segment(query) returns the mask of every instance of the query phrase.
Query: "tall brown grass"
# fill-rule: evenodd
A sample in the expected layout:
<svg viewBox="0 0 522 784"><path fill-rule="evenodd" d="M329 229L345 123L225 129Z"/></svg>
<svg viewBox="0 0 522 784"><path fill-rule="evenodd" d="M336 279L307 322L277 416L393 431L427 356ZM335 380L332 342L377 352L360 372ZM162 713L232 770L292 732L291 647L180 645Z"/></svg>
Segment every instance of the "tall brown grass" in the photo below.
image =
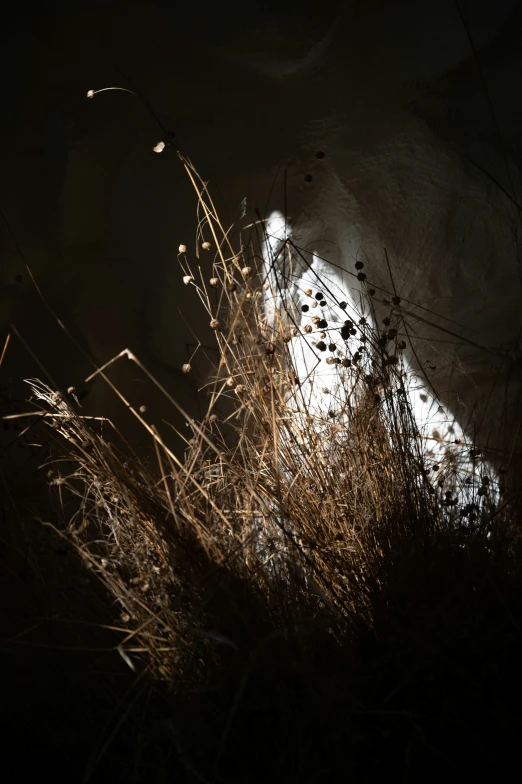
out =
<svg viewBox="0 0 522 784"><path fill-rule="evenodd" d="M62 533L105 586L114 605L121 653L130 667L164 683L169 718L160 730L169 736L189 780L230 782L382 780L420 781L494 770L517 761L514 745L522 728L518 703L522 572L517 498L508 480L499 491L478 461L466 475L450 451L437 472L428 469L424 444L409 401L398 341L369 322L359 327L361 354L349 364L332 351L331 371L344 393L321 411L311 410L292 362L291 342L305 339L294 309L281 303L267 315L267 304L285 279L268 274L263 255L263 221L256 222L235 247L220 223L209 193L188 160L180 156L197 194L201 218L200 233L215 254L212 284L183 253L180 259L188 284L197 287L205 314L215 331L219 360L203 387L208 407L200 422L187 418L190 430L183 459L169 447L168 436L128 403L122 390L113 390L149 432L157 463L145 466L126 445L82 416L80 407L40 382L32 382L33 398L53 432L52 485L75 509ZM396 321L406 318L399 304L391 308ZM371 313L375 300L366 287L367 310ZM121 354L141 366L140 360L127 350ZM298 254L289 241L282 252ZM161 390L179 410L171 391Z"/></svg>

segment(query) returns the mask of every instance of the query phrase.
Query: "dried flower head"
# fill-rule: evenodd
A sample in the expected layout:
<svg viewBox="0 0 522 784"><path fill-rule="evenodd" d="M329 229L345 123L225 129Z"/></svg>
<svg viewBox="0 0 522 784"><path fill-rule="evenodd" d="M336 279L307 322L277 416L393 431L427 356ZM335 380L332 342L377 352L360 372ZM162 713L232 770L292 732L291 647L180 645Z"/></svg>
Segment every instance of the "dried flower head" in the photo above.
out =
<svg viewBox="0 0 522 784"><path fill-rule="evenodd" d="M142 414L146 413L147 409L147 408L145 405L141 405L139 408L139 412Z"/></svg>
<svg viewBox="0 0 522 784"><path fill-rule="evenodd" d="M182 244L180 244L178 250L179 254L182 254L186 253L187 249L186 245Z"/></svg>
<svg viewBox="0 0 522 784"><path fill-rule="evenodd" d="M232 388L234 387L236 383L233 377L231 376L229 377L228 377L226 381L226 385Z"/></svg>
<svg viewBox="0 0 522 784"><path fill-rule="evenodd" d="M191 370L191 366L189 363L185 363L182 367L182 372L185 373L189 373Z"/></svg>
<svg viewBox="0 0 522 784"><path fill-rule="evenodd" d="M194 279L192 275L186 275L183 277L183 281L185 285L187 285L191 283Z"/></svg>
<svg viewBox="0 0 522 784"><path fill-rule="evenodd" d="M211 243L207 241L206 241L202 243L202 248L205 250L210 250L211 246Z"/></svg>
<svg viewBox="0 0 522 784"><path fill-rule="evenodd" d="M159 141L153 148L153 151L156 153L162 153L165 148L165 144L163 141Z"/></svg>
<svg viewBox="0 0 522 784"><path fill-rule="evenodd" d="M214 277L209 280L209 285L213 287L217 287L219 284L219 279L215 277Z"/></svg>
<svg viewBox="0 0 522 784"><path fill-rule="evenodd" d="M309 297L313 296L312 295L312 289L308 288L304 290L304 294Z"/></svg>
<svg viewBox="0 0 522 784"><path fill-rule="evenodd" d="M252 272L252 268L248 266L245 266L241 271L244 278L248 278L251 276Z"/></svg>
<svg viewBox="0 0 522 784"><path fill-rule="evenodd" d="M312 332L313 329L311 325L310 324L306 324L304 328L304 332L308 334Z"/></svg>
<svg viewBox="0 0 522 784"><path fill-rule="evenodd" d="M219 321L216 319L212 319L210 322L210 327L213 329L218 329L219 327Z"/></svg>
<svg viewBox="0 0 522 784"><path fill-rule="evenodd" d="M87 98L93 98L95 93L94 94L94 90L90 89L87 93Z"/></svg>

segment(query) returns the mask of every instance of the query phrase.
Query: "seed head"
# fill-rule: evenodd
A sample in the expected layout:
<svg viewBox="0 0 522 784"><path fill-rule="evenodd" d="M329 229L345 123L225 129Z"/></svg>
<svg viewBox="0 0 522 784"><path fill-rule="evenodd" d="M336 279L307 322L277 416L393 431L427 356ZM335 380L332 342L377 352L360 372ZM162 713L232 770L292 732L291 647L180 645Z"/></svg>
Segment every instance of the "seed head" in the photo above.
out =
<svg viewBox="0 0 522 784"><path fill-rule="evenodd" d="M191 370L191 366L189 363L185 363L182 367L182 372L185 373L189 373Z"/></svg>
<svg viewBox="0 0 522 784"><path fill-rule="evenodd" d="M95 93L94 94L94 90L90 89L87 93L87 98L93 98Z"/></svg>
<svg viewBox="0 0 522 784"><path fill-rule="evenodd" d="M183 281L185 285L187 285L191 283L194 279L192 275L186 275L183 277Z"/></svg>
<svg viewBox="0 0 522 784"><path fill-rule="evenodd" d="M187 249L186 245L182 244L180 244L178 250L180 255L186 253Z"/></svg>
<svg viewBox="0 0 522 784"><path fill-rule="evenodd" d="M312 295L312 289L308 288L304 290L304 294L309 297L313 296Z"/></svg>
<svg viewBox="0 0 522 784"><path fill-rule="evenodd" d="M209 285L213 287L217 287L219 283L219 279L215 277L214 277L209 280Z"/></svg>
<svg viewBox="0 0 522 784"><path fill-rule="evenodd" d="M207 241L206 241L202 243L202 248L205 250L210 250L211 246L211 243Z"/></svg>
<svg viewBox="0 0 522 784"><path fill-rule="evenodd" d="M147 409L148 408L144 405L141 405L139 409L139 412L142 414L146 413Z"/></svg>
<svg viewBox="0 0 522 784"><path fill-rule="evenodd" d="M304 328L304 332L308 334L311 333L313 328L312 327L310 324L306 324Z"/></svg>
<svg viewBox="0 0 522 784"><path fill-rule="evenodd" d="M226 385L232 388L234 387L236 382L232 376L231 376L227 379L226 384Z"/></svg>
<svg viewBox="0 0 522 784"><path fill-rule="evenodd" d="M160 141L157 145L153 147L153 151L156 153L162 153L165 148L165 143L162 141Z"/></svg>
<svg viewBox="0 0 522 784"><path fill-rule="evenodd" d="M219 327L219 321L216 319L212 319L210 322L210 327L213 329L218 329Z"/></svg>
<svg viewBox="0 0 522 784"><path fill-rule="evenodd" d="M248 278L251 276L252 272L252 268L248 266L245 266L241 271L244 278Z"/></svg>

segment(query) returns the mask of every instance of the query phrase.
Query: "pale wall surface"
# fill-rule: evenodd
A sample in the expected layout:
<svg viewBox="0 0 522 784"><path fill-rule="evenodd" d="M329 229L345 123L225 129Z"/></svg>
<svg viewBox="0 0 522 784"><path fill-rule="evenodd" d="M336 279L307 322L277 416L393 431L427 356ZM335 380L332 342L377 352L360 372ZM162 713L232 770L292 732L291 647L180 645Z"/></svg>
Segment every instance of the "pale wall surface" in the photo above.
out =
<svg viewBox="0 0 522 784"><path fill-rule="evenodd" d="M1 204L44 291L71 329L101 363L128 346L190 407L194 388L179 370L193 337L184 317L205 341L212 340L193 294L182 284L175 253L180 241L194 251L196 201L174 155L155 156L150 149L161 137L153 120L133 96L108 92L88 102L86 90L126 82L110 65L115 64L147 95L166 126L172 128L204 177L215 184L225 223L234 219L244 196L263 211L279 169L289 163L286 198L281 175L271 193L269 209L288 209L297 242L350 271L355 257L366 259L368 277L390 286L382 248L388 249L397 288L403 297L422 304L475 331L464 333L481 345L514 349L509 393L516 398L520 323L519 211L511 202L520 201L520 99L522 23L513 2L462 3L494 110L494 121L479 71L454 2L367 2L278 8L250 4L242 10L181 6L165 3L64 5L13 18L4 31L3 103ZM4 231L0 299L2 330L13 320L53 375L63 384L75 383L90 370L45 314ZM427 330L418 344L421 359L444 369L435 383L456 414L472 410L478 393L483 410L501 361L473 348L459 349L463 367L447 366L449 355L439 333ZM145 401L150 392L131 367L122 365L118 373L134 402ZM93 389L92 404L113 417L116 410L101 387ZM497 383L486 421L504 404L504 389ZM21 360L10 369L28 374Z"/></svg>

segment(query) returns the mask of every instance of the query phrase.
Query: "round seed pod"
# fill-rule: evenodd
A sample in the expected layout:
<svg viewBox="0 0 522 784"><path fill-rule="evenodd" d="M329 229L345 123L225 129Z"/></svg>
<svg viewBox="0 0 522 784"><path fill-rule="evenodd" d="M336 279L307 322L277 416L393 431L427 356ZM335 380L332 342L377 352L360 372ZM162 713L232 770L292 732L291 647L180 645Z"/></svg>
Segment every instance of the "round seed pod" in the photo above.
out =
<svg viewBox="0 0 522 784"><path fill-rule="evenodd" d="M321 332L319 336L321 339L325 339L326 338L326 334L325 332Z"/></svg>
<svg viewBox="0 0 522 784"><path fill-rule="evenodd" d="M343 358L342 363L343 367L350 367L351 365L351 360L347 358Z"/></svg>
<svg viewBox="0 0 522 784"><path fill-rule="evenodd" d="M313 328L312 327L310 324L306 324L304 328L304 332L308 334L311 333Z"/></svg>
<svg viewBox="0 0 522 784"><path fill-rule="evenodd" d="M362 281L366 280L366 276L365 273L359 272L357 276L357 279L362 282Z"/></svg>
<svg viewBox="0 0 522 784"><path fill-rule="evenodd" d="M213 329L218 329L219 327L219 321L216 319L212 319L210 322L210 327Z"/></svg>
<svg viewBox="0 0 522 784"><path fill-rule="evenodd" d="M315 295L315 299L318 301L323 300L324 298L324 296L322 292L317 292Z"/></svg>
<svg viewBox="0 0 522 784"><path fill-rule="evenodd" d="M326 344L323 342L325 341L320 341L316 344L316 348L321 351L325 351L326 349Z"/></svg>
<svg viewBox="0 0 522 784"><path fill-rule="evenodd" d="M319 323L321 320L319 316L313 316L312 319L313 324L317 326L319 325Z"/></svg>
<svg viewBox="0 0 522 784"><path fill-rule="evenodd" d="M210 250L211 246L211 243L207 241L206 241L202 243L202 248L205 250Z"/></svg>
<svg viewBox="0 0 522 784"><path fill-rule="evenodd" d="M185 285L187 285L191 283L194 279L192 275L186 275L183 277L183 281Z"/></svg>
<svg viewBox="0 0 522 784"><path fill-rule="evenodd" d="M397 343L397 349L402 350L406 348L406 342L403 340L402 340Z"/></svg>
<svg viewBox="0 0 522 784"><path fill-rule="evenodd" d="M248 266L245 266L241 271L244 278L248 278L251 276L252 272L252 268Z"/></svg>
<svg viewBox="0 0 522 784"><path fill-rule="evenodd" d="M322 391L324 394L328 394L329 393L329 389L326 387L324 387L323 386Z"/></svg>
<svg viewBox="0 0 522 784"><path fill-rule="evenodd" d="M189 363L185 363L182 367L182 372L185 373L189 373L191 370L191 366Z"/></svg>
<svg viewBox="0 0 522 784"><path fill-rule="evenodd" d="M397 330L394 328L390 328L388 331L387 335L390 340L395 338L397 335Z"/></svg>
<svg viewBox="0 0 522 784"><path fill-rule="evenodd" d="M359 270L363 269L364 265L364 263L360 261L358 261L355 263L355 267L358 271Z"/></svg>
<svg viewBox="0 0 522 784"><path fill-rule="evenodd" d="M376 292L377 291L373 288L372 288L368 290L369 295L371 296L375 296Z"/></svg>
<svg viewBox="0 0 522 784"><path fill-rule="evenodd" d="M386 317L382 319L382 323L386 326L389 326L391 322L389 317Z"/></svg>
<svg viewBox="0 0 522 784"><path fill-rule="evenodd" d="M182 244L180 244L178 250L179 254L182 254L186 253L187 249L186 245Z"/></svg>
<svg viewBox="0 0 522 784"><path fill-rule="evenodd" d="M307 304L303 304L301 307L301 311L304 312L308 312L309 310L309 306Z"/></svg>
<svg viewBox="0 0 522 784"><path fill-rule="evenodd" d="M234 378L231 376L227 379L226 384L227 386L232 388L235 387L236 383Z"/></svg>
<svg viewBox="0 0 522 784"><path fill-rule="evenodd" d="M218 418L217 414L214 413L210 415L209 420L211 422L216 422Z"/></svg>
<svg viewBox="0 0 522 784"><path fill-rule="evenodd" d="M359 320L359 324L361 325L365 325L367 322L366 318L362 317Z"/></svg>
<svg viewBox="0 0 522 784"><path fill-rule="evenodd" d="M394 296L393 298L392 296L392 303L397 306L400 304L401 300L402 299L398 296Z"/></svg>
<svg viewBox="0 0 522 784"><path fill-rule="evenodd" d="M331 352L334 352L336 349L336 345L332 343L330 343L328 347Z"/></svg>
<svg viewBox="0 0 522 784"><path fill-rule="evenodd" d="M328 328L327 327L327 321L324 319L320 319L317 326L322 329Z"/></svg>
<svg viewBox="0 0 522 784"><path fill-rule="evenodd" d="M147 406L145 405L141 405L139 408L139 412L142 414L146 413L147 409Z"/></svg>
<svg viewBox="0 0 522 784"><path fill-rule="evenodd" d="M328 356L325 361L326 363L330 365L334 364L334 358L330 356Z"/></svg>
<svg viewBox="0 0 522 784"><path fill-rule="evenodd" d="M326 302L325 300L321 300L319 303L321 307L325 307L327 303Z"/></svg>
<svg viewBox="0 0 522 784"><path fill-rule="evenodd" d="M209 285L213 287L217 287L219 284L219 279L215 277L214 277L209 280Z"/></svg>
<svg viewBox="0 0 522 784"><path fill-rule="evenodd" d="M312 289L308 288L304 290L304 294L309 297L313 296L312 295Z"/></svg>
<svg viewBox="0 0 522 784"><path fill-rule="evenodd" d="M346 309L348 303L344 301L343 301L339 303L339 307L344 310Z"/></svg>
<svg viewBox="0 0 522 784"><path fill-rule="evenodd" d="M357 330L353 326L350 330L350 335L355 336L357 334Z"/></svg>
<svg viewBox="0 0 522 784"><path fill-rule="evenodd" d="M233 280L228 282L226 287L228 292L235 292L237 289L237 283Z"/></svg>
<svg viewBox="0 0 522 784"><path fill-rule="evenodd" d="M316 308L318 306L318 302L315 300L314 300L311 305L312 308Z"/></svg>

